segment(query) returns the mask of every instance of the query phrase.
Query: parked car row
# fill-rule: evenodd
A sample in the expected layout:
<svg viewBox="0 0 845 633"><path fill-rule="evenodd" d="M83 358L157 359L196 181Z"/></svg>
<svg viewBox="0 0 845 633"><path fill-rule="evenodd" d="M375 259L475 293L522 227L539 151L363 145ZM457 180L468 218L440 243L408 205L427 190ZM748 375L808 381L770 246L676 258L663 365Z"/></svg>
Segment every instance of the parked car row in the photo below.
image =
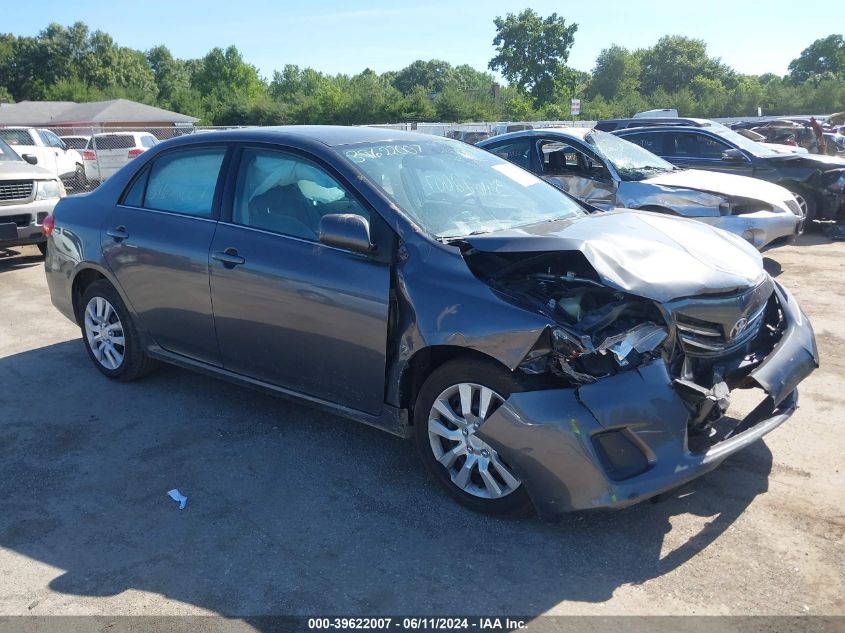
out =
<svg viewBox="0 0 845 633"><path fill-rule="evenodd" d="M44 229L49 238L44 269L55 308L79 326L89 359L104 376L121 381L139 379L164 361L270 391L414 439L425 466L450 495L470 508L501 515L534 510L549 519L571 510L623 507L656 495L706 472L787 420L797 407L797 387L819 364L813 329L792 295L766 273L755 245L765 245L782 219L786 238L801 230L801 208L788 190L762 180L680 169L638 145L599 130L522 130L481 142L490 151L455 140L386 129L302 126L198 134L162 142L131 161L92 193L62 198ZM734 389L760 388L761 404L740 421L725 415ZM770 216L761 239L731 224ZM648 210L617 209L620 203Z"/></svg>
<svg viewBox="0 0 845 633"><path fill-rule="evenodd" d="M587 128L560 128L511 133L481 142L480 146L540 176L574 197L602 211L623 207L697 219L739 235L760 250L792 241L803 231L805 214L798 200L785 188L765 182L737 176L677 167L644 148L645 143L632 143L609 133ZM675 127L675 131L686 129Z"/></svg>
<svg viewBox="0 0 845 633"><path fill-rule="evenodd" d="M100 133L91 135L71 135L59 136L49 129L8 126L0 128L0 138L24 156L34 158L36 164L60 178L69 190L80 192L97 185L111 176L124 165L158 143L158 139L151 133L130 131Z"/></svg>

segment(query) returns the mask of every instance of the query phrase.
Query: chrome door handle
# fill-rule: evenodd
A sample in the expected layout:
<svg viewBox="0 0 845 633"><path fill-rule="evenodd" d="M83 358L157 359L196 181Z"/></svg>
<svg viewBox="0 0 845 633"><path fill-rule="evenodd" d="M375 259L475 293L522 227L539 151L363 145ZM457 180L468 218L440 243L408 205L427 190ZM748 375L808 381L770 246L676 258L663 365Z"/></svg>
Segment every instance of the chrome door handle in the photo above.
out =
<svg viewBox="0 0 845 633"><path fill-rule="evenodd" d="M232 268L237 265L245 264L245 259L239 255L237 249L229 247L223 251L216 251L211 254L211 258L221 262L226 268Z"/></svg>
<svg viewBox="0 0 845 633"><path fill-rule="evenodd" d="M117 242L123 241L129 237L129 233L127 232L126 227L121 225L117 227L110 229L106 231L107 235L113 238Z"/></svg>

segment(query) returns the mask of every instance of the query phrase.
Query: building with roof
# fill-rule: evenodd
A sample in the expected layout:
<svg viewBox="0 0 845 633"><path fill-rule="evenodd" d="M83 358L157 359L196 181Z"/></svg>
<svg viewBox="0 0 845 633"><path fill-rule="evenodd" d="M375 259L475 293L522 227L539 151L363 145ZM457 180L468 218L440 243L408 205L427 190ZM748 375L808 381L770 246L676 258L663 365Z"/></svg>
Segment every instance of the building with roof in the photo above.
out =
<svg viewBox="0 0 845 633"><path fill-rule="evenodd" d="M72 129L85 128L105 129L110 128L152 128L192 126L199 120L195 117L124 99L117 99L107 101L83 103L53 101L23 101L18 103L0 105L0 126L20 125L24 126Z"/></svg>

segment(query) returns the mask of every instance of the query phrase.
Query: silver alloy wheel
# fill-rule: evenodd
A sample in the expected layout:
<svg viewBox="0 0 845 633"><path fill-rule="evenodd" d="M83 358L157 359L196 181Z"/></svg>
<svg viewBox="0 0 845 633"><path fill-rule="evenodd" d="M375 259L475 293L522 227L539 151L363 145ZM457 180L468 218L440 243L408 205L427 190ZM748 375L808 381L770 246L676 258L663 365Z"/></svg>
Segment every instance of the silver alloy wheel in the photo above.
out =
<svg viewBox="0 0 845 633"><path fill-rule="evenodd" d="M808 209L808 204L805 198L799 194L793 192L794 197L795 197L801 211L802 217L805 218L807 217Z"/></svg>
<svg viewBox="0 0 845 633"><path fill-rule="evenodd" d="M488 387L471 383L461 383L445 389L436 399L429 414L428 429L429 441L435 458L448 472L453 483L463 491L476 497L487 499L502 498L514 492L522 483L502 460L495 450L477 436L476 431L505 400Z"/></svg>
<svg viewBox="0 0 845 633"><path fill-rule="evenodd" d="M84 320L84 325L87 342L94 356L101 365L107 369L112 370L118 369L124 361L125 351L125 342L123 326L116 311L109 301L100 296L91 299L86 306Z"/></svg>

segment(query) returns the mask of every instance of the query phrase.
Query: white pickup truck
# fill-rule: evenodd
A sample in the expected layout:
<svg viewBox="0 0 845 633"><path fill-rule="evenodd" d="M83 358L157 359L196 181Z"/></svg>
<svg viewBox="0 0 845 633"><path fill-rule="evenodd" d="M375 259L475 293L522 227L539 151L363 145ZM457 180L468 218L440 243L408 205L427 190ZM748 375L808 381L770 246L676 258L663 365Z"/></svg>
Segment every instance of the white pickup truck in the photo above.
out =
<svg viewBox="0 0 845 633"><path fill-rule="evenodd" d="M10 145L19 154L24 157L28 155L36 157L38 166L46 169L60 178L68 188L80 191L84 190L87 185L83 157L77 150L71 149L54 133L45 129L22 127L1 127L0 132L0 138Z"/></svg>

